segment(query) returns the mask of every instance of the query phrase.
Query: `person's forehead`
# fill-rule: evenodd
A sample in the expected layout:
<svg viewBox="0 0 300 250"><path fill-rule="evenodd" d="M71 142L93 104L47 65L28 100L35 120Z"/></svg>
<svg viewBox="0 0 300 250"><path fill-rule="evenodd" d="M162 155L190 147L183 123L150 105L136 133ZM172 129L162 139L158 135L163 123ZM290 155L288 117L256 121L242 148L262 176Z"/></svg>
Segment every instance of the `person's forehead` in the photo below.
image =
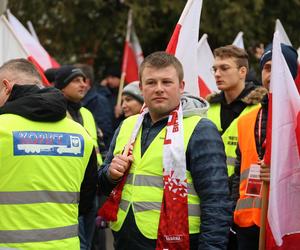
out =
<svg viewBox="0 0 300 250"><path fill-rule="evenodd" d="M237 63L236 62L236 58L232 57L222 57L219 56L215 57L215 60L214 65L225 64L229 64L229 65Z"/></svg>

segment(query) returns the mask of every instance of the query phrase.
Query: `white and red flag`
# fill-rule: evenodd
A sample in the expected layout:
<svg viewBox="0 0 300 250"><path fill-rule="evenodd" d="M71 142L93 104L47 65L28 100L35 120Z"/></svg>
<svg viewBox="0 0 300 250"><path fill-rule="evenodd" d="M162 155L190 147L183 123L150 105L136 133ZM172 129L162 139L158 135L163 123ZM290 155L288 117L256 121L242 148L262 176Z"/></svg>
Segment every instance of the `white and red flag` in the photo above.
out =
<svg viewBox="0 0 300 250"><path fill-rule="evenodd" d="M27 52L26 51L22 45L16 37L12 31L11 27L8 22L6 18L2 14L0 21L0 33L1 37L0 56L0 65L9 60L17 58L27 58L28 56Z"/></svg>
<svg viewBox="0 0 300 250"><path fill-rule="evenodd" d="M275 29L275 33L277 30L279 33L279 38L281 43L286 44L292 46L292 44L281 22L279 19L276 19ZM298 73L297 76L295 80L298 91L300 94L300 63L298 62ZM299 61L300 60L298 55L298 61ZM299 56L299 52L298 50L298 54Z"/></svg>
<svg viewBox="0 0 300 250"><path fill-rule="evenodd" d="M218 89L216 84L215 79L211 71L214 61L214 56L212 51L208 43L207 38L207 34L203 34L198 44L197 53L197 57L198 79L198 85L200 92L200 96L204 98L209 94L214 92L218 92Z"/></svg>
<svg viewBox="0 0 300 250"><path fill-rule="evenodd" d="M124 74L126 83L130 83L139 79L138 76L138 70L140 65L143 60L144 59L142 50L137 36L135 32L134 27L132 20L132 12L130 9L128 16L127 28L125 45L124 49L122 67L122 74Z"/></svg>
<svg viewBox="0 0 300 250"><path fill-rule="evenodd" d="M238 48L245 49L243 38L243 32L240 31L237 35L232 44L238 47Z"/></svg>
<svg viewBox="0 0 300 250"><path fill-rule="evenodd" d="M199 35L200 20L202 5L202 0L188 0L177 24L174 30L171 38L167 47L166 52L175 55L183 65L185 86L185 90L191 94L199 96L200 91L198 85L198 74L197 55L197 51Z"/></svg>
<svg viewBox="0 0 300 250"><path fill-rule="evenodd" d="M289 69L281 50L279 32L275 32L273 41L272 64L269 107L269 116L271 113L271 129L269 126L267 131L271 131L271 142L267 139L267 151L270 150L271 154L271 173L268 220L272 234L267 234L267 249L277 250L279 249L294 250L299 249L300 243L300 146L300 97Z"/></svg>
<svg viewBox="0 0 300 250"><path fill-rule="evenodd" d="M4 15L1 16L0 27L1 36L0 57L0 65L9 60L19 58L23 58L27 59L33 63L40 74L44 85L49 86L50 84L46 78L43 72L43 70L37 61L30 54L19 39L18 38L10 24Z"/></svg>
<svg viewBox="0 0 300 250"><path fill-rule="evenodd" d="M40 66L43 70L54 67L51 62L51 58L49 54L47 52L41 45L29 32L15 16L8 10L7 9L7 14L9 22L13 30L13 31L26 50L35 60Z"/></svg>

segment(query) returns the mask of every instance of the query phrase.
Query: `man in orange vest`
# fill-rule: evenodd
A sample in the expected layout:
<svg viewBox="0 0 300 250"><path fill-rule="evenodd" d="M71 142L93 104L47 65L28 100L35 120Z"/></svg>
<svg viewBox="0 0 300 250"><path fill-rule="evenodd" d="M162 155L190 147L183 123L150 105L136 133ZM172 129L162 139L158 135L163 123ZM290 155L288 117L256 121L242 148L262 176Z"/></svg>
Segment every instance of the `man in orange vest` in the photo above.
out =
<svg viewBox="0 0 300 250"><path fill-rule="evenodd" d="M253 250L258 249L260 222L261 206L260 185L253 184L250 179L257 174L262 181L270 181L270 172L269 167L264 164L262 160L265 152L265 146L266 129L268 113L268 95L264 95L261 105L238 120L238 136L237 157L235 165L235 171L233 179L233 186L232 195L235 201L237 201L234 213L234 222L237 226L237 230L238 250ZM265 51L260 60L260 66L262 73L262 83L265 88L269 90L272 64L272 44L266 47ZM296 78L297 72L297 53L295 49L287 45L281 44L282 52L288 65L294 79Z"/></svg>

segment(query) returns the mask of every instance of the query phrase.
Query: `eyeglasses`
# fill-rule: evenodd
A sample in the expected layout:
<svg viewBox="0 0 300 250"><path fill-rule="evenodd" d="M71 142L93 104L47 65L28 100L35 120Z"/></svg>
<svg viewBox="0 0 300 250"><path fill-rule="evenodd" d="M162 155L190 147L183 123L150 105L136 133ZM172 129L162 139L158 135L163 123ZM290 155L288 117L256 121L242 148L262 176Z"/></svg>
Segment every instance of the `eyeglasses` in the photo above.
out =
<svg viewBox="0 0 300 250"><path fill-rule="evenodd" d="M226 74L229 70L234 68L238 69L241 67L232 67L228 65L221 65L217 67L215 66L214 66L210 69L212 74L216 74L216 73L218 69L221 74Z"/></svg>

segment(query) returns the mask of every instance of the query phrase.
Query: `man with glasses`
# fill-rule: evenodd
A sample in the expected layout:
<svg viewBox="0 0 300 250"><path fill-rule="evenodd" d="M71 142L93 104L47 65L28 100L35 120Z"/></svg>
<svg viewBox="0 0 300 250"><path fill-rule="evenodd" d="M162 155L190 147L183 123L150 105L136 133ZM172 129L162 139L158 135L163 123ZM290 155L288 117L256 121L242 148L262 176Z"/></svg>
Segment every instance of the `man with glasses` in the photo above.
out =
<svg viewBox="0 0 300 250"><path fill-rule="evenodd" d="M211 94L207 98L211 106L208 112L208 118L214 122L218 129L222 137L225 146L225 150L227 158L227 166L230 188L231 186L231 178L234 172L234 164L236 156L235 152L238 140L237 125L238 118L252 110L260 101L262 97L267 91L263 88L256 88L252 82L245 82L246 76L249 69L248 60L248 55L246 51L233 45L228 45L214 50L214 54L215 60L212 69L218 89L222 92ZM229 249L235 249L233 242L230 242ZM230 237L233 241L234 237Z"/></svg>

